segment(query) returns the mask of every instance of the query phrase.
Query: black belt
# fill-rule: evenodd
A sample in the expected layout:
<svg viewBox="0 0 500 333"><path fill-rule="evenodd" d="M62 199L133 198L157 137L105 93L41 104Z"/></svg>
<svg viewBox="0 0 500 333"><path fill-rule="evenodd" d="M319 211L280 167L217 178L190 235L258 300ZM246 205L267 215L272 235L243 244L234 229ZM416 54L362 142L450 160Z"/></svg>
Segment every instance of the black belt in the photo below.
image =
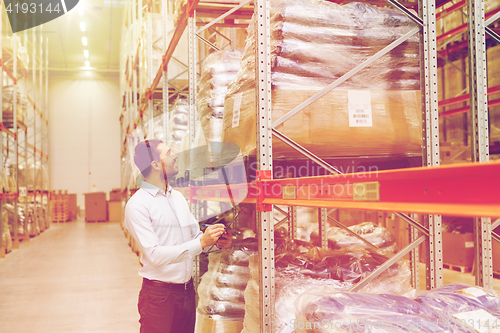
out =
<svg viewBox="0 0 500 333"><path fill-rule="evenodd" d="M188 282L184 283L176 284L178 283L172 283L155 280L151 280L146 278L143 278L143 284L146 285L155 287L166 288L177 290L186 290L192 287L193 285L193 281L191 278Z"/></svg>

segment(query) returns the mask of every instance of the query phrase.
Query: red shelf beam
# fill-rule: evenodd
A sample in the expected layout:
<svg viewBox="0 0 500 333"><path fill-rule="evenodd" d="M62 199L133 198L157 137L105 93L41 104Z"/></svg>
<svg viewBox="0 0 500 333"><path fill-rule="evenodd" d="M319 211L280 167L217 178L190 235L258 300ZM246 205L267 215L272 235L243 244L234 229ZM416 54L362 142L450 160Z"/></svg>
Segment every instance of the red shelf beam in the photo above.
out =
<svg viewBox="0 0 500 333"><path fill-rule="evenodd" d="M463 113L466 113L470 111L470 106L468 105L466 106L457 108L441 112L439 116L440 118L445 117L451 116ZM488 101L488 107L492 107L495 106L500 105L500 99L496 99L494 100Z"/></svg>
<svg viewBox="0 0 500 333"><path fill-rule="evenodd" d="M441 107L445 107L460 103L466 102L470 100L470 95L468 94L465 94L452 98L444 100L438 102L440 108ZM494 86L487 89L487 95L491 95L493 94L500 93L500 85L496 85L498 86Z"/></svg>
<svg viewBox="0 0 500 333"><path fill-rule="evenodd" d="M466 2L467 1L463 0L446 9L438 13L436 13L436 19L437 19L443 18L462 8L466 6Z"/></svg>
<svg viewBox="0 0 500 333"><path fill-rule="evenodd" d="M18 197L18 193L0 193L0 199L14 199Z"/></svg>
<svg viewBox="0 0 500 333"><path fill-rule="evenodd" d="M236 201L243 201L242 195L246 192L239 189L248 187L248 193L244 202L261 203L265 205L289 205L313 207L324 207L399 212L406 212L471 217L500 217L500 198L496 193L500 185L500 161L480 164L472 163L451 165L429 168L425 167L341 175L271 180L264 180L250 184L231 185L232 194ZM180 188L187 199L194 200L229 201L224 184L214 186ZM363 192L373 186L379 188ZM365 193L373 194L371 200Z"/></svg>
<svg viewBox="0 0 500 333"><path fill-rule="evenodd" d="M437 37L437 42L443 41L444 40L448 38L461 33L467 30L467 23L464 24L438 36ZM491 11L485 15L485 20L489 19L490 17L494 15L498 12L500 11L500 7L496 9Z"/></svg>

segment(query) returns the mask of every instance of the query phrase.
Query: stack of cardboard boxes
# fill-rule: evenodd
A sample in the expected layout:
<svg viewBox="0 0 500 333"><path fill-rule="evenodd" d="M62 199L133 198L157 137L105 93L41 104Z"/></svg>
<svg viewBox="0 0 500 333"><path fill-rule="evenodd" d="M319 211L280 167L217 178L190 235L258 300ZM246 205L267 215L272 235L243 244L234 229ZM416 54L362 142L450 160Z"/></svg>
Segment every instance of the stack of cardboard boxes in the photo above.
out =
<svg viewBox="0 0 500 333"><path fill-rule="evenodd" d="M122 206L121 195L122 193L121 189L114 189L109 193L108 210L108 220L111 222L120 222L122 218Z"/></svg>

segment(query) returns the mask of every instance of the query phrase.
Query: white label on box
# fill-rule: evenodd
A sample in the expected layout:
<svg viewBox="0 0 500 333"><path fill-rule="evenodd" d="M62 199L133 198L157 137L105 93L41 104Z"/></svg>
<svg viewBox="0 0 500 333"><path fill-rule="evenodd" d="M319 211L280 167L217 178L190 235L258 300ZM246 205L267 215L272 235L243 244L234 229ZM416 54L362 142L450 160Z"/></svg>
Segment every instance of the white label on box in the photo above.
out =
<svg viewBox="0 0 500 333"><path fill-rule="evenodd" d="M475 287L469 287L471 288L461 289L456 291L456 293L459 293L469 297L478 297L483 296L488 294L483 290L483 289Z"/></svg>
<svg viewBox="0 0 500 333"><path fill-rule="evenodd" d="M371 100L371 96L370 91L348 90L348 99L349 121L349 127L372 127L372 117Z"/></svg>
<svg viewBox="0 0 500 333"><path fill-rule="evenodd" d="M456 318L462 322L457 322L457 326L459 326L463 323L477 332L483 333L495 331L495 333L497 328L495 324L499 320L494 316L486 311L482 309L481 310L477 310L459 313L452 315Z"/></svg>
<svg viewBox="0 0 500 333"><path fill-rule="evenodd" d="M19 196L22 197L26 197L27 195L27 188L25 187L19 187Z"/></svg>
<svg viewBox="0 0 500 333"><path fill-rule="evenodd" d="M47 203L47 196L45 195L43 195L42 200L42 204L46 205Z"/></svg>
<svg viewBox="0 0 500 333"><path fill-rule="evenodd" d="M465 243L465 248L473 248L474 246L474 242L472 241L468 241L466 242Z"/></svg>
<svg viewBox="0 0 500 333"><path fill-rule="evenodd" d="M239 126L240 117L240 113L242 98L242 93L239 93L234 96L233 109L232 129Z"/></svg>

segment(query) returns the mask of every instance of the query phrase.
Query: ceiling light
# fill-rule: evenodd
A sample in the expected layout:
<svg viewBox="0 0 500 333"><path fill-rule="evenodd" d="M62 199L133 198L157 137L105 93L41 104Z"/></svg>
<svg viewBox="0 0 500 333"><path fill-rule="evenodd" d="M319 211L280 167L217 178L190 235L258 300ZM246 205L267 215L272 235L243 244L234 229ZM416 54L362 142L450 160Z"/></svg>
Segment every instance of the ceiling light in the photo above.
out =
<svg viewBox="0 0 500 333"><path fill-rule="evenodd" d="M86 68L90 68L90 62L89 61L85 61L85 66Z"/></svg>
<svg viewBox="0 0 500 333"><path fill-rule="evenodd" d="M79 6L78 11L79 15L83 15L83 7L81 6Z"/></svg>
<svg viewBox="0 0 500 333"><path fill-rule="evenodd" d="M82 44L85 46L87 46L87 37L82 37Z"/></svg>
<svg viewBox="0 0 500 333"><path fill-rule="evenodd" d="M89 51L88 50L84 50L84 54L85 58L88 58L89 56Z"/></svg>
<svg viewBox="0 0 500 333"><path fill-rule="evenodd" d="M80 22L80 27L81 31L85 31L86 30L85 23L84 22Z"/></svg>

